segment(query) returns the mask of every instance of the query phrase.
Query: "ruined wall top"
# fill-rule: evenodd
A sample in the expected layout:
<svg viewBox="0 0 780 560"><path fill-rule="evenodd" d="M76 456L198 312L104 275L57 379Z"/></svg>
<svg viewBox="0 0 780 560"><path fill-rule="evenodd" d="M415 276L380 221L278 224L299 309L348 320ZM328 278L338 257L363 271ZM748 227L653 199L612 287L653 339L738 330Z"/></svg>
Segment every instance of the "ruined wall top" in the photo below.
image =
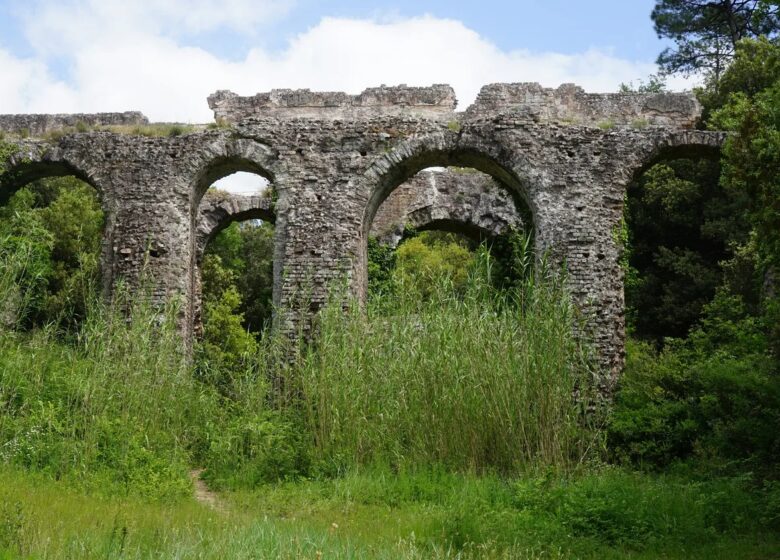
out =
<svg viewBox="0 0 780 560"><path fill-rule="evenodd" d="M0 132L25 136L40 136L50 132L70 129L91 128L102 126L124 126L148 124L148 119L140 112L132 111L117 113L71 114L12 114L0 115Z"/></svg>
<svg viewBox="0 0 780 560"><path fill-rule="evenodd" d="M691 128L701 115L701 106L692 93L611 93L601 94L587 93L580 87L573 84L564 84L555 89L542 87L537 83L500 83L483 86L476 101L466 112L472 116L490 115L508 111L517 112L534 122L609 126L626 124L636 126L655 125Z"/></svg>
<svg viewBox="0 0 780 560"><path fill-rule="evenodd" d="M510 112L523 122L601 126L625 125L640 126L665 126L692 128L700 116L702 107L691 93L587 93L575 84L564 84L556 88L545 88L537 83L503 83L486 85L482 88L474 104L465 111L465 117L477 118ZM406 115L453 119L457 101L452 86L439 84L428 87L411 87L405 86L369 88L356 96L341 92L314 92L308 89L278 89L248 97L240 96L230 91L220 90L208 97L208 101L217 121L233 123L256 117L335 119L348 119Z"/></svg>
<svg viewBox="0 0 780 560"><path fill-rule="evenodd" d="M372 116L411 114L435 115L452 113L456 105L455 91L448 85L435 85L428 87L410 87L402 85L393 87L382 86L368 89L357 95L351 95L341 92L314 92L308 89L278 89L248 97L239 96L231 91L221 90L208 97L209 107L213 110L217 121L234 122L257 116L330 118L337 119Z"/></svg>

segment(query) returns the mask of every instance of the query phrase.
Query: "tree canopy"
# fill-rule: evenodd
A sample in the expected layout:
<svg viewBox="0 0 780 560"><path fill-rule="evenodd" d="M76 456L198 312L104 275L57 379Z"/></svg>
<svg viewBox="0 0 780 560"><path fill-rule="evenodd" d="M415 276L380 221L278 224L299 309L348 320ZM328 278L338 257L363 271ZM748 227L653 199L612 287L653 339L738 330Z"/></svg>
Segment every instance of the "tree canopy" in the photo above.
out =
<svg viewBox="0 0 780 560"><path fill-rule="evenodd" d="M658 0L651 16L658 37L671 39L675 46L667 48L660 54L657 61L663 72L669 74L681 73L687 75L702 72L717 81L733 58L740 39L761 36L776 37L780 28L780 2L776 0L719 0L715 1L693 0Z"/></svg>

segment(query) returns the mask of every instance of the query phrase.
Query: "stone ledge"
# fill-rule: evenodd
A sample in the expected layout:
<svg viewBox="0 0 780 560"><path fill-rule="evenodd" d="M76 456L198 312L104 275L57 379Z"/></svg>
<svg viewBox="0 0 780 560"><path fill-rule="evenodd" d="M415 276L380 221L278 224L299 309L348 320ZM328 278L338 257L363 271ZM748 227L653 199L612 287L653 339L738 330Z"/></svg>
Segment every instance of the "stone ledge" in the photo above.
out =
<svg viewBox="0 0 780 560"><path fill-rule="evenodd" d="M10 114L0 115L0 131L23 136L40 136L52 132L72 128L77 130L81 127L89 128L101 126L132 125L144 125L149 123L148 119L139 111L129 111L120 113L66 114Z"/></svg>

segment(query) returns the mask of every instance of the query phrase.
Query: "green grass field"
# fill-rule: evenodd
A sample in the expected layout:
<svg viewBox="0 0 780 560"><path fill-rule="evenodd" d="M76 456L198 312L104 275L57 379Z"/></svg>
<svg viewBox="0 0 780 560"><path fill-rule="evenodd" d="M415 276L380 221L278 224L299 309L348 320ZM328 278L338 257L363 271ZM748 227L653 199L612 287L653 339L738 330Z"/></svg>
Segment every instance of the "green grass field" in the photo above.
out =
<svg viewBox="0 0 780 560"><path fill-rule="evenodd" d="M539 477L510 480L487 476L479 477L432 471L414 474L371 472L323 481L305 481L264 485L252 491L219 494L216 509L188 497L169 501L86 493L68 483L5 468L0 474L0 558L514 558L644 558L759 559L780 557L779 535L758 529L753 498L736 480L704 483L636 475L614 470L567 479Z"/></svg>

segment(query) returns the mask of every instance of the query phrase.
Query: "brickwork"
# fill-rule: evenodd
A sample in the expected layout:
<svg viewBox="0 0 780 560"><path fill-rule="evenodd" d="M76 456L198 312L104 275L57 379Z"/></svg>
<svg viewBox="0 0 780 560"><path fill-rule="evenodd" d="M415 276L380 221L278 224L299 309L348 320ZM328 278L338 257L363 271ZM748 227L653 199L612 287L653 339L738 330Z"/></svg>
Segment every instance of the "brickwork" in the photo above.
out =
<svg viewBox="0 0 780 560"><path fill-rule="evenodd" d="M277 318L280 328L292 329L325 302L331 282L347 278L356 297L366 296L366 242L379 208L395 189L428 167L468 166L492 177L529 209L537 247L567 264L571 293L582 312L604 369L613 380L622 369L624 350L624 301L618 237L626 188L633 176L662 157L717 154L725 134L692 130L700 108L691 94L587 94L570 85L549 91L533 84L499 84L484 87L476 104L463 112L455 112L451 88L381 88L359 100L341 93L335 108L325 106L334 94L284 93L283 110L272 105L273 92L246 99L223 92L211 100L218 118L233 125L174 137L153 138L102 132L71 133L55 140L25 139L2 165L7 171L0 178L0 200L30 180L43 176L73 174L96 186L107 216L102 261L106 290L120 277L132 288L146 275L156 300L179 296L185 300L184 334L191 337L196 305L200 207L209 184L234 171L256 172L270 180L275 189L274 214L276 219L274 301L278 309L299 309L302 315L290 311Z"/></svg>

